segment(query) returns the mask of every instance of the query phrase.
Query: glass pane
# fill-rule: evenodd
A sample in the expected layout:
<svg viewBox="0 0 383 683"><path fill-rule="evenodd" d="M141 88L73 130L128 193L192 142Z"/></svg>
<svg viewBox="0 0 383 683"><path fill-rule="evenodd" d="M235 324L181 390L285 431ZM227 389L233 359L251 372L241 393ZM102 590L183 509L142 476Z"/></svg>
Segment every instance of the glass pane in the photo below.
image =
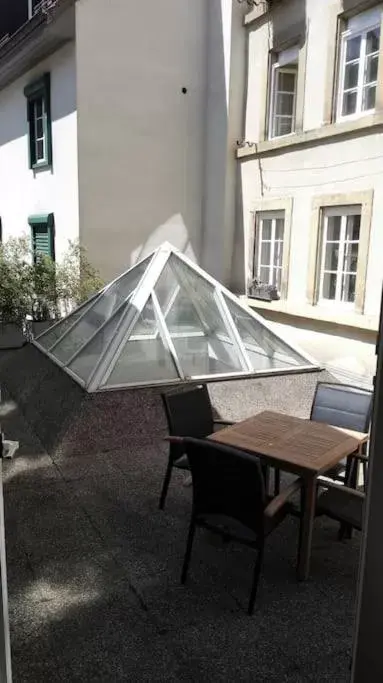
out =
<svg viewBox="0 0 383 683"><path fill-rule="evenodd" d="M348 272L352 272L356 273L357 269L358 253L358 249L359 247L358 243L346 243L345 246L344 260L343 267L343 271Z"/></svg>
<svg viewBox="0 0 383 683"><path fill-rule="evenodd" d="M358 215L353 215L347 216L346 229L346 240L352 241L359 240L360 229L361 215L357 214Z"/></svg>
<svg viewBox="0 0 383 683"><path fill-rule="evenodd" d="M342 115L345 116L353 114L356 110L357 98L357 91L351 91L343 93L343 98Z"/></svg>
<svg viewBox="0 0 383 683"><path fill-rule="evenodd" d="M36 161L40 161L44 159L44 140L37 140L35 145L36 155Z"/></svg>
<svg viewBox="0 0 383 683"><path fill-rule="evenodd" d="M294 119L291 117L281 117L275 116L274 123L274 136L278 137L279 136L287 135L293 132L294 123Z"/></svg>
<svg viewBox="0 0 383 683"><path fill-rule="evenodd" d="M175 347L178 359L185 375L189 377L205 375L224 374L235 372L246 371L239 360L237 350L231 342L217 338L210 338L207 336L189 337L177 337L172 340Z"/></svg>
<svg viewBox="0 0 383 683"><path fill-rule="evenodd" d="M269 242L262 242L261 245L261 258L260 256L261 261L261 265L269 265L270 263L271 251L271 243Z"/></svg>
<svg viewBox="0 0 383 683"><path fill-rule="evenodd" d="M373 86L369 87L365 87L363 90L363 94L362 109L363 111L367 111L375 108L376 92L376 86Z"/></svg>
<svg viewBox="0 0 383 683"><path fill-rule="evenodd" d="M341 293L341 302L353 303L355 300L355 295L356 275L351 275L347 274L342 276Z"/></svg>
<svg viewBox="0 0 383 683"><path fill-rule="evenodd" d="M279 115L292 116L294 112L294 99L295 99L293 94L278 93L276 97L276 114Z"/></svg>
<svg viewBox="0 0 383 683"><path fill-rule="evenodd" d="M106 326L100 330L92 340L68 366L75 373L86 382L100 360L115 332L118 324L125 310L124 310L116 314L114 318L108 322Z"/></svg>
<svg viewBox="0 0 383 683"><path fill-rule="evenodd" d="M366 61L365 78L364 80L365 84L372 83L377 81L378 67L378 55L374 56L368 57Z"/></svg>
<svg viewBox="0 0 383 683"><path fill-rule="evenodd" d="M225 297L225 299L244 345L248 356L255 371L259 371L287 366L298 366L307 365L307 361L264 326L249 313L233 301Z"/></svg>
<svg viewBox="0 0 383 683"><path fill-rule="evenodd" d="M34 101L34 114L35 118L37 118L42 117L43 113L43 99L41 96Z"/></svg>
<svg viewBox="0 0 383 683"><path fill-rule="evenodd" d="M346 62L353 60L358 59L360 55L361 43L361 36L358 36L349 38L346 42Z"/></svg>
<svg viewBox="0 0 383 683"><path fill-rule="evenodd" d="M282 262L283 244L281 241L276 241L274 247L274 254L273 265L276 266L280 267L282 266Z"/></svg>
<svg viewBox="0 0 383 683"><path fill-rule="evenodd" d="M324 269L330 271L336 271L338 266L339 250L339 244L334 242L326 244L325 255L325 262Z"/></svg>
<svg viewBox="0 0 383 683"><path fill-rule="evenodd" d="M76 309L76 310L57 324L53 329L49 329L38 339L38 343L48 350L64 333L83 313L90 308L94 301L88 302L81 308Z"/></svg>
<svg viewBox="0 0 383 683"><path fill-rule="evenodd" d="M261 283L265 284L269 284L270 282L270 268L268 267L261 267L259 270L259 276L258 276Z"/></svg>
<svg viewBox="0 0 383 683"><path fill-rule="evenodd" d="M359 62L346 65L345 69L344 84L344 90L346 90L357 87L358 82L359 66Z"/></svg>
<svg viewBox="0 0 383 683"><path fill-rule="evenodd" d="M277 86L277 90L286 92L291 93L295 93L296 74L292 73L286 72L279 70L278 73Z"/></svg>
<svg viewBox="0 0 383 683"><path fill-rule="evenodd" d="M38 138L42 138L44 134L43 127L43 119L41 118L37 119L36 120L36 137Z"/></svg>
<svg viewBox="0 0 383 683"><path fill-rule="evenodd" d="M276 229L275 230L275 239L279 240L283 240L284 232L284 219L282 218L277 218L275 222Z"/></svg>
<svg viewBox="0 0 383 683"><path fill-rule="evenodd" d="M262 239L265 240L269 240L271 239L272 221L271 219L263 219L261 220L262 232Z"/></svg>
<svg viewBox="0 0 383 683"><path fill-rule="evenodd" d="M333 273L324 273L323 280L323 291L322 295L324 299L335 300L336 290L336 281L337 275Z"/></svg>
<svg viewBox="0 0 383 683"><path fill-rule="evenodd" d="M54 353L61 362L66 363L70 358L85 342L89 340L96 330L107 320L114 314L117 309L133 292L140 280L148 264L149 259L145 259L142 263L138 265L109 286L98 298L95 303L86 314L68 333L59 343L54 349Z"/></svg>
<svg viewBox="0 0 383 683"><path fill-rule="evenodd" d="M341 223L341 216L329 216L327 220L327 241L339 241L340 237Z"/></svg>
<svg viewBox="0 0 383 683"><path fill-rule="evenodd" d="M366 54L368 55L375 52L379 52L380 36L380 29L376 28L367 32L366 41Z"/></svg>
<svg viewBox="0 0 383 683"><path fill-rule="evenodd" d="M109 377L105 382L105 386L145 382L165 381L179 378L178 374L169 351L165 347L159 333L151 299L150 299L141 314L131 336L125 344ZM155 332L155 336L150 336L146 339L137 340L133 338L144 330L149 328Z"/></svg>
<svg viewBox="0 0 383 683"><path fill-rule="evenodd" d="M281 287L281 281L282 269L279 267L275 267L277 268L273 268L272 284L276 286L277 290L280 291Z"/></svg>

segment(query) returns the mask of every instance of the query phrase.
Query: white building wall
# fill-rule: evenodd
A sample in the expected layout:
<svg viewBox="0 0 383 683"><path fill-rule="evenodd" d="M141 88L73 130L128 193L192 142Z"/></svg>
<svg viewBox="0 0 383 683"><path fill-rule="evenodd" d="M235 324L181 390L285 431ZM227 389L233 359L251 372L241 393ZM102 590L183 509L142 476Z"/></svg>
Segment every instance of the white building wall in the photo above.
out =
<svg viewBox="0 0 383 683"><path fill-rule="evenodd" d="M10 236L30 235L28 216L32 214L54 213L56 258L58 261L68 245L68 240L77 238L79 234L78 207L77 140L76 93L76 70L74 44L68 44L0 92L0 216L2 220L3 240ZM28 152L27 103L23 92L26 85L46 72L50 72L51 78L52 150L53 165L51 170L32 171L29 167Z"/></svg>

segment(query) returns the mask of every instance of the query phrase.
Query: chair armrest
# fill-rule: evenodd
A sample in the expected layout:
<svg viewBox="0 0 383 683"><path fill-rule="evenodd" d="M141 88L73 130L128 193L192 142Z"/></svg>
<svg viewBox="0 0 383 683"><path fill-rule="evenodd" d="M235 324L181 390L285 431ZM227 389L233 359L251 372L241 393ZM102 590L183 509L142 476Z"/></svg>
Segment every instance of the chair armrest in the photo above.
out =
<svg viewBox="0 0 383 683"><path fill-rule="evenodd" d="M180 445L183 444L184 440L184 438L183 437L175 436L168 436L163 438L163 440L168 442L172 444Z"/></svg>
<svg viewBox="0 0 383 683"><path fill-rule="evenodd" d="M213 428L214 432L219 430L225 427L231 426L236 423L235 422L227 420L214 420L213 423Z"/></svg>
<svg viewBox="0 0 383 683"><path fill-rule="evenodd" d="M369 461L369 457L366 455L359 453L355 453L348 457L352 457L352 458L367 462Z"/></svg>
<svg viewBox="0 0 383 683"><path fill-rule="evenodd" d="M266 507L264 511L264 515L269 518L274 517L277 512L283 507L291 496L301 490L302 480L299 478L294 481L279 494L271 500L271 501Z"/></svg>
<svg viewBox="0 0 383 683"><path fill-rule="evenodd" d="M325 488L330 488L338 490L342 493L349 496L353 496L358 498L365 499L365 493L356 489L351 488L346 486L342 484L338 484L332 481L320 482L318 480L318 486Z"/></svg>

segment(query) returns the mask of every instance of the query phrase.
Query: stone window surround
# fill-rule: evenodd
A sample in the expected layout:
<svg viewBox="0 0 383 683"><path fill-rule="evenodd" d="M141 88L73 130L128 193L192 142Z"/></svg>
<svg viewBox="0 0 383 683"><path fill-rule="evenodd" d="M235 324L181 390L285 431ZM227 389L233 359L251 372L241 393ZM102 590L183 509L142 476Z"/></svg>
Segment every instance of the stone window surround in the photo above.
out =
<svg viewBox="0 0 383 683"><path fill-rule="evenodd" d="M281 299L286 299L288 292L288 285L290 252L291 232L293 205L293 198L273 198L261 200L253 202L252 209L250 213L249 228L246 243L246 289L253 278L255 237L256 214L271 211L284 211L284 227L283 250L282 264L281 285L281 289L280 293Z"/></svg>
<svg viewBox="0 0 383 683"><path fill-rule="evenodd" d="M317 306L319 293L319 274L321 251L322 217L322 210L327 207L334 206L361 205L361 219L358 260L354 312L363 315L365 299L367 270L373 202L373 190L366 191L343 193L317 196L313 198L310 226L310 247L308 265L307 288L307 300L310 305Z"/></svg>
<svg viewBox="0 0 383 683"><path fill-rule="evenodd" d="M325 87L325 98L323 116L323 125L336 123L337 106L339 87L341 48L341 36L347 25L347 20L372 8L383 4L382 0L349 0L347 9L340 14L335 6L330 16L328 32L329 40ZM379 113L383 112L383 12L382 10L381 27L381 36L379 56L378 76L377 78L378 82L376 94L375 112ZM363 117L362 113L359 118Z"/></svg>

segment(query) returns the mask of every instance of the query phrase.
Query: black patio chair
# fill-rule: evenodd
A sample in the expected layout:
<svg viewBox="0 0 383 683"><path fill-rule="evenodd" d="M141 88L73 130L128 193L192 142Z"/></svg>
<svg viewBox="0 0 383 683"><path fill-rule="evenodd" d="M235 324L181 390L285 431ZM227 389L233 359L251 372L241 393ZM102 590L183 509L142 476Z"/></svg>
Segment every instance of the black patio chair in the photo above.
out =
<svg viewBox="0 0 383 683"><path fill-rule="evenodd" d="M358 488L357 489L348 487L341 483L328 481L326 482L319 482L319 487L325 487L324 491L318 495L316 511L316 516L325 515L341 523L341 530L345 525L346 529L350 527L362 531L365 496L365 492Z"/></svg>
<svg viewBox="0 0 383 683"><path fill-rule="evenodd" d="M214 420L213 410L206 385L200 385L186 390L169 392L161 395L165 411L170 435L179 437L190 436L198 438L203 438L214 432L217 425L226 426L234 424L226 420ZM190 470L187 455L186 457L182 443L169 442L169 454L167 466L160 497L159 508L163 509L164 507L173 467L185 470Z"/></svg>
<svg viewBox="0 0 383 683"><path fill-rule="evenodd" d="M325 382L318 382L316 388L311 409L310 420L365 433L369 431L371 419L373 394L370 390L349 385ZM327 472L326 476L336 479L341 478L347 485L356 486L359 469L359 462L351 455L347 460L342 462L336 467ZM280 481L280 470L275 471L275 493L279 493ZM367 457L362 459L364 481L366 481L367 473ZM363 448L363 452L366 457L367 443Z"/></svg>
<svg viewBox="0 0 383 683"><path fill-rule="evenodd" d="M181 577L182 584L186 581L196 527L202 527L218 534L226 541L233 540L255 549L257 554L248 608L249 616L253 612L263 557L265 540L275 527L283 520L290 509L288 501L291 495L300 489L300 481L296 480L277 497L268 502L266 494L264 478L258 458L239 450L207 440L185 438L182 443L189 460L193 479L193 505L186 550Z"/></svg>

